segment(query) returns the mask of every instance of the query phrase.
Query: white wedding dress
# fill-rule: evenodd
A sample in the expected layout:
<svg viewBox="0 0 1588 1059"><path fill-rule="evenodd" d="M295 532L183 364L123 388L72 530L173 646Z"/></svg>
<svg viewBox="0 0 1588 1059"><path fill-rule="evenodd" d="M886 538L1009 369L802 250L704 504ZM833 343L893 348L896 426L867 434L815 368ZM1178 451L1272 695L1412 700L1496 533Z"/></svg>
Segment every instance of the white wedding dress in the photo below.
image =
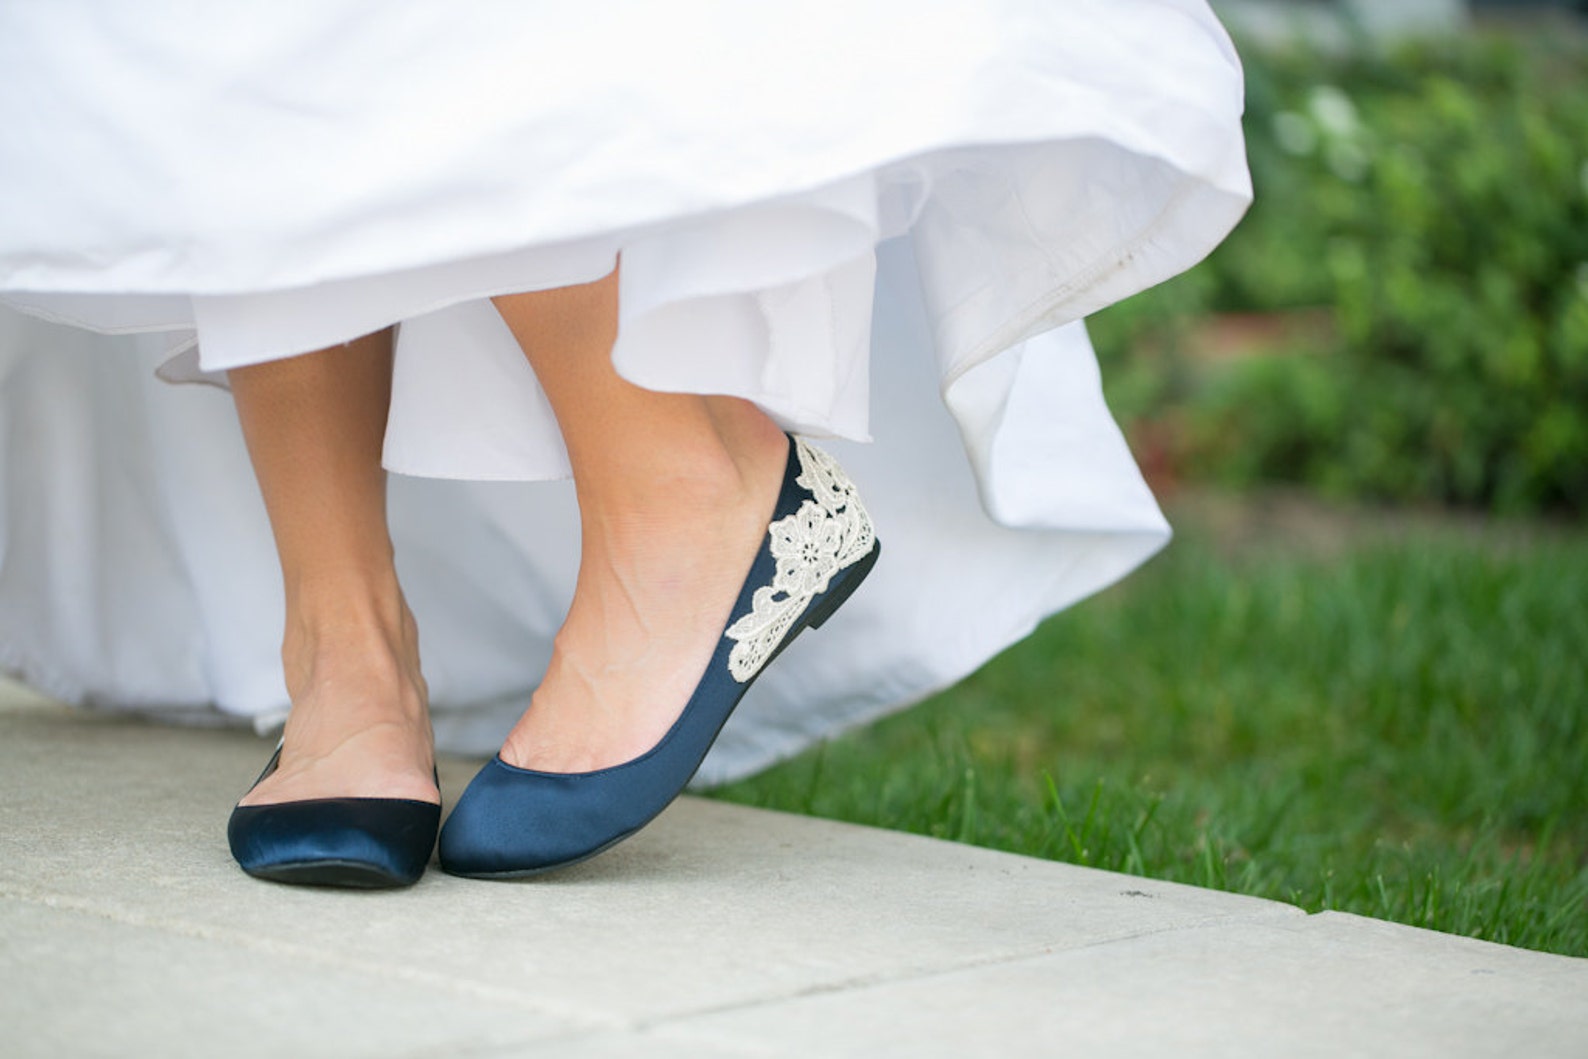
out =
<svg viewBox="0 0 1588 1059"><path fill-rule="evenodd" d="M283 608L271 540L228 395L218 386L227 368L317 349L398 323L394 397L385 450L399 567L419 622L440 743L489 753L527 702L571 593L579 545L565 458L545 397L488 297L596 279L622 259L617 369L646 388L746 396L790 430L821 439L857 481L885 547L873 577L831 624L799 640L753 687L701 772L707 783L746 773L956 681L1050 614L1118 578L1163 544L1168 531L1105 407L1082 317L1194 264L1232 228L1250 198L1239 124L1243 86L1234 49L1201 0L810 0L805 4L317 0L248 5L0 0L0 368L0 667L66 701L197 721L247 717L266 728L287 709L277 655Z"/></svg>

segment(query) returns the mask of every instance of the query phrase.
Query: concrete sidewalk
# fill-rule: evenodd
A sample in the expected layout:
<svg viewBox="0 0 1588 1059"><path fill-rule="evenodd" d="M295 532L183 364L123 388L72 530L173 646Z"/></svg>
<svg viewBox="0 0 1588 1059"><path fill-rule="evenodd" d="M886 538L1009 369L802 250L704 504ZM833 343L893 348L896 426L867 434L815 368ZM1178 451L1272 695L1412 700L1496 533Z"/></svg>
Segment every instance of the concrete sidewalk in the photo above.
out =
<svg viewBox="0 0 1588 1059"><path fill-rule="evenodd" d="M226 811L267 755L268 745L244 733L169 729L9 698L0 709L0 1056L690 1056L921 1056L1102 1054L1107 1056L1588 1055L1588 964L1339 914L1309 916L1287 905L1006 855L909 836L684 798L643 835L592 862L543 879L508 884L457 880L434 870L408 892L319 891L253 882L233 866L224 841ZM444 792L455 799L475 765L443 761Z"/></svg>

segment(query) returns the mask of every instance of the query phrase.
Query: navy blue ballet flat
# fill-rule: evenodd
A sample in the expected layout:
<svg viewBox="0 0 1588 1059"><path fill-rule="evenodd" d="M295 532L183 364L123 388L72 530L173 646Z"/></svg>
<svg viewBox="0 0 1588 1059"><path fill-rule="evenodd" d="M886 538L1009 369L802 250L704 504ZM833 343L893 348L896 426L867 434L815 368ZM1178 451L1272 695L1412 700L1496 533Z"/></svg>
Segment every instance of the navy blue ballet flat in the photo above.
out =
<svg viewBox="0 0 1588 1059"><path fill-rule="evenodd" d="M767 538L754 561L706 672L674 725L651 750L628 762L596 771L568 774L523 769L495 758L476 775L448 819L440 838L440 862L444 872L476 878L512 878L532 875L586 860L634 834L671 803L694 775L723 725L761 670L806 627L820 627L866 578L881 551L871 523L846 475L829 456L793 438L781 491Z"/></svg>
<svg viewBox="0 0 1588 1059"><path fill-rule="evenodd" d="M435 846L441 811L440 805L417 800L347 797L234 807L227 829L232 855L247 874L259 878L292 884L365 888L391 888L411 885L420 878ZM254 786L278 768L281 752L280 745Z"/></svg>

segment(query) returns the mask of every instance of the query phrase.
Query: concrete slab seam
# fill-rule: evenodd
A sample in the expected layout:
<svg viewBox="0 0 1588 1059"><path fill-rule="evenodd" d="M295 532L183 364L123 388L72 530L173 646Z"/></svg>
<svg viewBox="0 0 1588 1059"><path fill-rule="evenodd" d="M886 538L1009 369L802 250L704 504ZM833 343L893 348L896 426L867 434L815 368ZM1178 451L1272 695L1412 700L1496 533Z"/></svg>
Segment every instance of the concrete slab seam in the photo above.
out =
<svg viewBox="0 0 1588 1059"><path fill-rule="evenodd" d="M924 964L826 982L791 991L771 992L726 1003L683 1008L660 1015L632 1018L538 1002L519 991L504 989L470 980L371 961L328 957L323 952L249 933L221 929L177 919L146 915L112 904L27 889L0 883L0 900L9 899L92 916L117 923L240 948L416 986L442 990L459 997L497 1004L580 1024L593 1034L612 1031L667 1036L665 1032L695 1019L817 997L921 981L989 967L1016 964L1067 952L1080 952L1148 937L1247 923L1310 918L1301 909L1279 903L1249 912L1215 915L1160 928L1142 930L1069 947L1048 943L943 963ZM576 1030L565 1038L573 1041L583 1035ZM525 1042L545 1040L535 1036Z"/></svg>
<svg viewBox="0 0 1588 1059"><path fill-rule="evenodd" d="M622 1021L621 1029L647 1033L669 1029L691 1020L846 992L859 992L892 985L921 982L983 968L1018 964L1057 955L1082 952L1150 937L1242 924L1309 918L1303 910L1287 905L1253 912L1210 917L1166 927L1139 931L1073 946L1046 945L983 955L976 958L934 965L919 965L890 972L878 972L810 986L789 992L746 998L727 1003L684 1009L667 1014Z"/></svg>

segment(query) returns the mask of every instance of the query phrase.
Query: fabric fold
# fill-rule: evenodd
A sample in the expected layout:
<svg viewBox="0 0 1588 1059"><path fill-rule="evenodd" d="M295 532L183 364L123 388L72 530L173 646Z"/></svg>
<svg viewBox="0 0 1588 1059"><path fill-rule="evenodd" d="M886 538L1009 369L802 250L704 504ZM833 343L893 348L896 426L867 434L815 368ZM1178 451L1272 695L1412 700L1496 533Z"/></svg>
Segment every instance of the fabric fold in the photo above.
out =
<svg viewBox="0 0 1588 1059"><path fill-rule="evenodd" d="M586 4L468 0L448 5L344 0L276 6L249 16L167 0L61 2L0 6L0 400L0 665L69 701L207 720L280 718L287 706L277 651L283 608L267 526L228 397L219 387L227 371L397 328L393 389L384 453L400 572L418 619L441 745L489 753L528 700L572 591L578 524L560 434L543 390L490 299L620 275L616 370L650 390L743 396L795 433L824 439L861 488L886 549L867 585L820 634L802 637L754 687L702 771L705 782L740 775L955 681L1056 611L1123 575L1165 542L1168 531L1105 405L1083 317L1196 263L1235 225L1251 196L1240 130L1241 66L1202 0L815 0L797 7L619 0L592 17Z"/></svg>

